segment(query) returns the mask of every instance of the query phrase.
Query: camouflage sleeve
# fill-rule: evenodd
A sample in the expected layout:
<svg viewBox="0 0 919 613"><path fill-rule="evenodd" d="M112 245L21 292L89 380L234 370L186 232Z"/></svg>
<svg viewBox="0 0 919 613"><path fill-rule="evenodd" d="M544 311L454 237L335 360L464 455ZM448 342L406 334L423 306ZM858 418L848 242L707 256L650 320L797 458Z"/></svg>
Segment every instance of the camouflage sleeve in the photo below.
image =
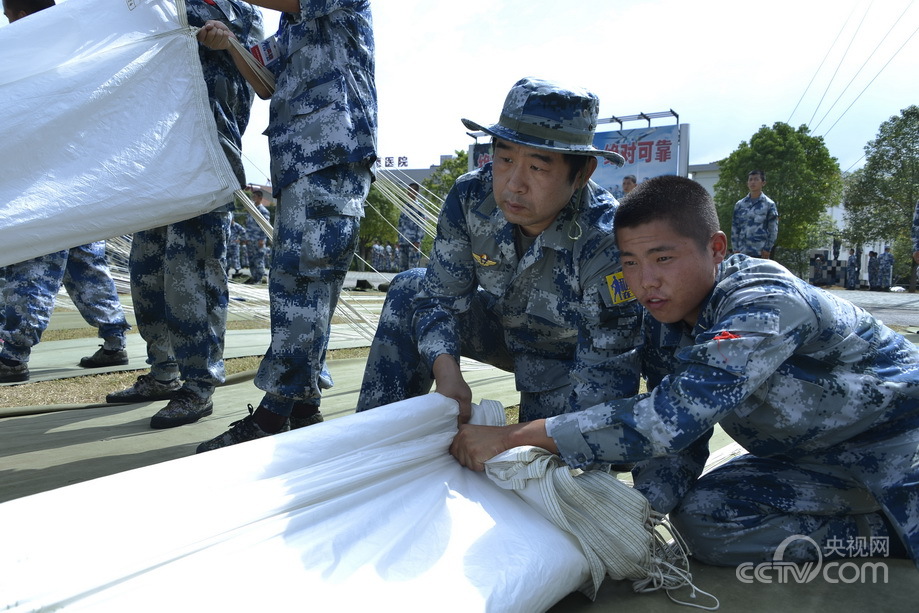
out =
<svg viewBox="0 0 919 613"><path fill-rule="evenodd" d="M611 234L588 243L581 255L584 292L573 368L571 373L572 391L569 401L569 411L575 411L598 404L608 399L631 397L638 393L639 379L638 347L640 339L641 309L622 278L619 254Z"/></svg>
<svg viewBox="0 0 919 613"><path fill-rule="evenodd" d="M330 15L336 11L345 9L362 10L369 8L369 0L300 0L299 4L301 8L300 15L301 19L308 20L313 20Z"/></svg>
<svg viewBox="0 0 919 613"><path fill-rule="evenodd" d="M415 299L415 312L413 324L420 354L430 367L438 355L451 354L459 361L461 344L458 337L456 316L469 309L472 296L477 284L471 252L468 228L464 214L463 199L460 188L463 183L459 182L451 189L444 202L437 227L437 232L422 288Z"/></svg>
<svg viewBox="0 0 919 613"><path fill-rule="evenodd" d="M742 212L739 210L740 204L739 200L734 206L732 217L731 228L730 242L732 249L736 251L738 249L739 241L741 234L741 228L740 230Z"/></svg>
<svg viewBox="0 0 919 613"><path fill-rule="evenodd" d="M655 511L662 513L670 513L685 495L702 473L709 456L709 448L708 443L714 430L710 428L707 432L685 449L677 453L636 463L632 471L634 487L646 497Z"/></svg>
<svg viewBox="0 0 919 613"><path fill-rule="evenodd" d="M762 250L773 251L777 239L778 231L778 212L775 202L770 201L770 207L767 216L767 238Z"/></svg>
<svg viewBox="0 0 919 613"><path fill-rule="evenodd" d="M914 214L912 228L912 234L913 248L914 252L919 251L919 200L917 200L915 209Z"/></svg>
<svg viewBox="0 0 919 613"><path fill-rule="evenodd" d="M614 463L635 462L668 455L686 449L729 413L738 409L765 383L815 328L816 318L807 306L790 293L765 291L752 287L750 292L736 291L707 330L695 339L695 344L680 350L677 367L650 393L628 399L609 401L583 411L549 418L546 425L547 432L555 441L563 458L569 465L581 468L599 461Z"/></svg>

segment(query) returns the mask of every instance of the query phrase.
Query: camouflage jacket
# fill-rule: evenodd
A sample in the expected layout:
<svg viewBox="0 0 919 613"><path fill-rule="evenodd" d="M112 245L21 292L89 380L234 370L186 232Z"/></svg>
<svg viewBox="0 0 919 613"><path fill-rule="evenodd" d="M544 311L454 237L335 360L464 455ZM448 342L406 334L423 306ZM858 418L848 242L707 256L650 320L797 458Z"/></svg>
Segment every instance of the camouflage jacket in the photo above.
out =
<svg viewBox="0 0 919 613"><path fill-rule="evenodd" d="M398 237L398 243L403 244L409 244L420 243L424 237L424 230L422 226L417 223L413 217L404 212L400 214L397 227Z"/></svg>
<svg viewBox="0 0 919 613"><path fill-rule="evenodd" d="M518 260L515 245L515 225L507 222L492 193L492 167L490 163L459 178L445 200L424 284L416 299L414 326L420 353L430 366L440 354L461 355L455 316L469 309L472 295L481 288L489 310L502 321L506 345L515 358L516 389L531 392L548 391L572 384L570 407L559 407L559 412L590 405L610 397L627 397L637 392L638 381L637 344L639 339L640 307L622 282L620 259L611 228L617 201L606 191L593 182L578 193L579 203L571 202ZM579 226L582 235L573 240Z"/></svg>
<svg viewBox="0 0 919 613"><path fill-rule="evenodd" d="M919 414L919 349L860 308L801 280L773 261L735 255L723 262L720 277L691 332L682 324L664 325L648 317L643 324L642 369L652 391L631 399L611 401L577 414L549 418L547 428L569 465L583 467L597 461L617 463L659 458L643 468L672 483L677 500L700 472L708 455L707 442L716 423L751 454L795 459L822 451L901 418ZM656 504L655 509L666 511L666 505Z"/></svg>
<svg viewBox="0 0 919 613"><path fill-rule="evenodd" d="M917 200L913 218L912 229L913 252L919 251L919 200Z"/></svg>
<svg viewBox="0 0 919 613"><path fill-rule="evenodd" d="M248 124L254 93L235 65L230 55L224 51L211 50L202 45L197 46L210 104L224 150L242 187L246 183L241 156L242 136ZM228 26L242 44L249 48L263 38L262 15L259 9L246 2L235 0L186 0L186 10L189 26L202 27L207 20L219 20ZM229 210L228 206L219 210Z"/></svg>
<svg viewBox="0 0 919 613"><path fill-rule="evenodd" d="M755 201L748 196L735 203L732 221L731 242L734 251L760 258L761 251L772 251L776 242L778 230L778 215L776 203L763 193Z"/></svg>
<svg viewBox="0 0 919 613"><path fill-rule="evenodd" d="M300 13L282 13L276 38L280 58L269 66L276 75L276 90L270 102L268 136L271 159L272 184L276 196L289 184L304 176L333 165L364 162L371 166L376 157L377 119L377 98L374 76L374 40L369 0L300 0Z"/></svg>

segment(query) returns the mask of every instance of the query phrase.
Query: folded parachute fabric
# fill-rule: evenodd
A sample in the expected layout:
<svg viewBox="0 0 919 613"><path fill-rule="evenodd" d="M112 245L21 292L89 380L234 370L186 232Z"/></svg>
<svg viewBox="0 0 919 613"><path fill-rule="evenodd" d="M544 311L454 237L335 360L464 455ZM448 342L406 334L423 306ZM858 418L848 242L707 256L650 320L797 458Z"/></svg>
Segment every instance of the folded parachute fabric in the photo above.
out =
<svg viewBox="0 0 919 613"><path fill-rule="evenodd" d="M640 493L603 470L573 471L557 455L539 447L525 446L508 450L485 462L485 472L498 486L515 492L555 525L577 538L590 564L591 580L579 589L593 600L606 574L615 580L632 579L635 591L672 590L686 586L711 598L714 607L691 605L712 610L718 607L717 598L693 586L684 544L678 534L662 515L652 512L648 500ZM669 543L664 537L669 534Z"/></svg>
<svg viewBox="0 0 919 613"><path fill-rule="evenodd" d="M0 29L0 98L3 102L4 121L0 125L0 166L5 174L0 189L0 266L82 244L188 219L231 201L239 184L220 146L200 64L194 29L187 26L184 0L81 0L61 3Z"/></svg>
<svg viewBox="0 0 919 613"><path fill-rule="evenodd" d="M553 525L512 492L499 488L484 475L461 467L447 451L456 432L457 404L435 393L231 447L129 471L0 504L0 611L278 611L307 609L321 611L397 610L407 612L454 611L537 612L546 610L590 579L588 564L575 538ZM493 417L482 420L479 406L475 412L478 423L494 423L504 415L500 406L484 406Z"/></svg>

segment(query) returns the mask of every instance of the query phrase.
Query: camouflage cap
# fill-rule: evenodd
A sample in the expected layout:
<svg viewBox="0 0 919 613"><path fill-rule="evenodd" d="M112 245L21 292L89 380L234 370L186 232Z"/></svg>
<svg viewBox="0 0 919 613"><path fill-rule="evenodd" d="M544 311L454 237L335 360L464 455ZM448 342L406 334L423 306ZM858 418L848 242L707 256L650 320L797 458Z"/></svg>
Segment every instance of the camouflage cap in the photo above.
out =
<svg viewBox="0 0 919 613"><path fill-rule="evenodd" d="M468 129L482 131L492 136L518 144L562 153L601 156L618 166L624 165L624 158L615 152L596 149L592 144L598 118L599 101L596 95L583 88L567 88L553 82L530 77L526 77L515 84L508 94L498 123L489 127L485 127L468 119L461 120Z"/></svg>

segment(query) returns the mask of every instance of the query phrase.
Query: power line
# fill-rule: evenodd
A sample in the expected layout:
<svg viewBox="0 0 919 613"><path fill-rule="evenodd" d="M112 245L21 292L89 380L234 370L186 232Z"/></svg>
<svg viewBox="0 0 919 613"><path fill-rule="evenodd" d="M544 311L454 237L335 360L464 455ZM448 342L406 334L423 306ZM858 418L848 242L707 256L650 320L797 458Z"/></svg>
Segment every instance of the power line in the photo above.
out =
<svg viewBox="0 0 919 613"><path fill-rule="evenodd" d="M846 85L833 103L818 123L811 129L816 131L842 97L864 68L873 57L884 42L888 39L889 35L912 5L911 2L893 23L890 28L871 53L866 59L852 78Z"/></svg>
<svg viewBox="0 0 919 613"><path fill-rule="evenodd" d="M890 63L919 31L919 27L918 26L884 65L851 103L823 135L825 137L859 99L883 71Z"/></svg>
<svg viewBox="0 0 919 613"><path fill-rule="evenodd" d="M791 120L813 83L840 37L854 14L857 4L853 6L853 7L847 19L837 34L827 51L823 59L811 79L788 118L787 122L790 126Z"/></svg>
<svg viewBox="0 0 919 613"><path fill-rule="evenodd" d="M852 45L873 5L873 0L872 2L866 10L848 45L835 70L826 88L817 105L811 118L807 123L809 127L812 123L824 99L847 55L852 46Z"/></svg>

